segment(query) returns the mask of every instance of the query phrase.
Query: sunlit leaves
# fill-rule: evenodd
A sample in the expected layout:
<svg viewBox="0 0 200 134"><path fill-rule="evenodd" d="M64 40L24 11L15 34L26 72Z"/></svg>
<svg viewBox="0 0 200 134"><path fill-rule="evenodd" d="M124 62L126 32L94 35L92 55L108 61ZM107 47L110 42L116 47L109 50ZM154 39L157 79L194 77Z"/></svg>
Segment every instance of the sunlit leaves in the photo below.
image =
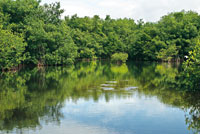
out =
<svg viewBox="0 0 200 134"><path fill-rule="evenodd" d="M25 60L24 49L25 51L26 44L23 39L23 38L20 37L7 30L3 30L1 26L0 29L0 62L0 68L3 69L11 69L9 68L17 66Z"/></svg>

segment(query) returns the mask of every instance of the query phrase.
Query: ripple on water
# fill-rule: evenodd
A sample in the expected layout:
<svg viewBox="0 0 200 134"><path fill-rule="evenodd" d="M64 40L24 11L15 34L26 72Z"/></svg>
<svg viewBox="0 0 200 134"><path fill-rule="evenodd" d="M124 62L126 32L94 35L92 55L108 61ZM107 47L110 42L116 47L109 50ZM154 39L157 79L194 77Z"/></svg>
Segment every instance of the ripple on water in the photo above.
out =
<svg viewBox="0 0 200 134"><path fill-rule="evenodd" d="M127 87L123 89L125 90L129 90L138 89L138 87L136 87L130 86L132 87Z"/></svg>

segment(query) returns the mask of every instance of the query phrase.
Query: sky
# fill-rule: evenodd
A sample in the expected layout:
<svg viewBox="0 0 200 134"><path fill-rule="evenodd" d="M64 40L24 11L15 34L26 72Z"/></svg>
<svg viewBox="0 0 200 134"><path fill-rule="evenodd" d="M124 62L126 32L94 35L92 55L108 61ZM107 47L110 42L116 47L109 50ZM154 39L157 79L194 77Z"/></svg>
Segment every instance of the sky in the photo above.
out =
<svg viewBox="0 0 200 134"><path fill-rule="evenodd" d="M42 4L45 3L61 2L61 8L65 10L64 16L70 16L76 14L80 17L89 16L91 17L95 15L99 15L101 18L105 18L106 15L110 15L113 18L131 18L135 20L143 19L144 21L148 21L153 22L157 21L164 15L166 15L171 12L185 10L187 11L190 10L200 13L200 0L42 0Z"/></svg>

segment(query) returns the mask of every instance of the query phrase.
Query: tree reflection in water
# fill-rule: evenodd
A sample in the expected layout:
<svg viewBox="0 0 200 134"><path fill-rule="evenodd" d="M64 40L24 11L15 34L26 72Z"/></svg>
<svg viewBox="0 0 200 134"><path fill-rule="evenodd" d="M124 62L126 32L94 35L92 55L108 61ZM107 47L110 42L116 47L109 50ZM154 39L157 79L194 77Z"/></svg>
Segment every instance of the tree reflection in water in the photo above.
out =
<svg viewBox="0 0 200 134"><path fill-rule="evenodd" d="M131 97L136 92L144 96L152 97L156 96L161 103L182 109L185 111L185 116L186 124L188 124L188 129L194 129L197 134L200 130L200 92L192 92L181 89L185 83L181 83L181 70L179 65L150 63L130 63L119 65L117 65L105 62L82 62L78 63L74 66L66 67L55 67L27 69L16 73L1 73L0 78L0 130L6 132L12 131L16 129L18 130L25 129L33 129L42 127L42 122L59 124L63 117L61 109L63 108L65 100L69 99L75 102L80 99L88 100L92 98L96 103L103 96L108 103L114 97L120 98Z"/></svg>

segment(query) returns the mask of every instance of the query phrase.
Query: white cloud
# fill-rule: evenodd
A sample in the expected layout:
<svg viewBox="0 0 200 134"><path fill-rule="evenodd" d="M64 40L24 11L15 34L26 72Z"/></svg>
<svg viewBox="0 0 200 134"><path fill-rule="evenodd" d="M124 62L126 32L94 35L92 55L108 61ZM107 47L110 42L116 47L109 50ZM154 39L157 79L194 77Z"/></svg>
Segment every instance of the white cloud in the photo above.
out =
<svg viewBox="0 0 200 134"><path fill-rule="evenodd" d="M164 104L158 101L156 97L151 98L143 96L141 98L137 93L131 97L124 98L120 98L116 97L111 98L110 102L106 102L105 98L101 98L98 103L94 102L93 103L93 99L86 101L82 99L78 100L75 104L72 100L68 100L66 101L66 105L62 112L66 114L72 113L76 114L85 113L87 117L89 114L90 116L95 115L93 116L104 113L106 118L102 119L107 119L111 120L114 118L118 118L127 115L128 112L130 116L134 116L136 115L142 111L143 116L147 117L151 117L157 115L165 117L165 115L169 114L173 112L173 108L170 108ZM179 112L179 111L176 107L175 109Z"/></svg>
<svg viewBox="0 0 200 134"><path fill-rule="evenodd" d="M42 127L44 128L34 130L30 130L28 131L24 130L24 133L33 134L64 134L114 134L118 133L111 130L108 130L108 129L97 126L88 125L84 124L82 124L73 120L68 120L59 125L59 126L52 123L53 124L47 124Z"/></svg>
<svg viewBox="0 0 200 134"><path fill-rule="evenodd" d="M199 12L200 10L200 0L43 0L43 3L50 3L54 2L59 1L61 2L61 6L65 9L65 15L72 15L77 14L82 17L85 16L92 16L97 14L98 15L103 18L107 15L111 15L111 17L116 18L122 18L126 17L131 18L137 20L142 18L147 21L158 21L161 16L165 15L170 12L176 11L187 10L191 10Z"/></svg>

